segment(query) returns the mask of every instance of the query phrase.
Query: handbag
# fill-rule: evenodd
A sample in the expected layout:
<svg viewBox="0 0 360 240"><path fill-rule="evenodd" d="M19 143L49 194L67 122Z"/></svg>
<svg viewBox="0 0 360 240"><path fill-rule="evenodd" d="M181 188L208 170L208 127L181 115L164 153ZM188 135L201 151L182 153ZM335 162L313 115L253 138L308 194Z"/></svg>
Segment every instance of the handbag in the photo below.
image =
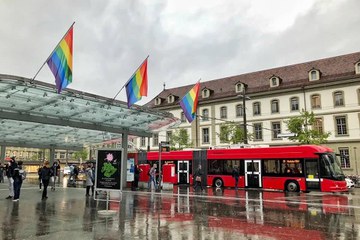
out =
<svg viewBox="0 0 360 240"><path fill-rule="evenodd" d="M195 181L200 182L201 182L201 176L196 176Z"/></svg>

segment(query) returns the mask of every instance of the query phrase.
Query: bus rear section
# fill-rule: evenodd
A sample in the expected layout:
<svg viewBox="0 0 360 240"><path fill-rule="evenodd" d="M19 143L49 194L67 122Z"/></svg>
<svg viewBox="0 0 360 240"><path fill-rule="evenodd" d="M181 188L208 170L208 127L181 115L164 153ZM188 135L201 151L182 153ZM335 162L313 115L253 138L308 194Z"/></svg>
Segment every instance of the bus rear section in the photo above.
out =
<svg viewBox="0 0 360 240"><path fill-rule="evenodd" d="M346 186L345 178L340 167L340 163L331 149L321 146L306 145L302 146L271 147L261 148L224 149L212 150L207 150L207 156L206 160L207 168L207 184L217 187L234 187L235 182L232 172L236 169L240 174L238 187L245 188L254 188L278 190L283 190L293 192L314 190L328 192L338 192L347 191Z"/></svg>

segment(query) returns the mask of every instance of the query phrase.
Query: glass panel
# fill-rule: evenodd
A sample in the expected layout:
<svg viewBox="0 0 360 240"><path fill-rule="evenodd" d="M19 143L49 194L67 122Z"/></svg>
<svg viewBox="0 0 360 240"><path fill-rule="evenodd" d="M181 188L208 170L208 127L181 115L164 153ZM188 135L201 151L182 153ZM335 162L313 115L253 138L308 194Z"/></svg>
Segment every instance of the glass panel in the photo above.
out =
<svg viewBox="0 0 360 240"><path fill-rule="evenodd" d="M306 177L310 179L318 178L319 177L318 172L318 166L317 161L307 161L306 164L306 172L307 176Z"/></svg>
<svg viewBox="0 0 360 240"><path fill-rule="evenodd" d="M246 164L246 168L247 172L252 172L253 170L253 166L252 162L247 162Z"/></svg>

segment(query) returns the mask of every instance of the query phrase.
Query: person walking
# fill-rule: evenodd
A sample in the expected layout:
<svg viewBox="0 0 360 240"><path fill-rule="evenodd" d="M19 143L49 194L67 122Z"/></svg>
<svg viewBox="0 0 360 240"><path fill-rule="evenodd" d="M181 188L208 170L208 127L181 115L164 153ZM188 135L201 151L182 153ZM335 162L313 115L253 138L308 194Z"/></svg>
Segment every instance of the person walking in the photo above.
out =
<svg viewBox="0 0 360 240"><path fill-rule="evenodd" d="M193 187L196 192L197 189L199 185L202 191L204 190L202 184L202 176L203 174L201 168L202 168L200 164L199 163L197 170L195 172L194 177L195 183Z"/></svg>
<svg viewBox="0 0 360 240"><path fill-rule="evenodd" d="M90 187L92 190L92 197L94 194L94 187L93 189L94 183L94 179L93 172L91 166L90 162L89 164L88 162L87 167L85 171L86 175L86 196L90 196L89 191L90 193Z"/></svg>
<svg viewBox="0 0 360 240"><path fill-rule="evenodd" d="M135 191L138 189L138 184L140 176L140 174L142 171L142 170L137 163L134 167L134 181L132 183L132 190Z"/></svg>
<svg viewBox="0 0 360 240"><path fill-rule="evenodd" d="M60 170L60 164L58 160L55 160L52 166L53 178L53 185L51 186L51 190L54 191L55 191L56 181L57 181Z"/></svg>
<svg viewBox="0 0 360 240"><path fill-rule="evenodd" d="M238 166L234 166L232 173L232 176L235 180L235 190L239 189L238 188L238 183L239 177L240 173L239 175L239 171L237 167Z"/></svg>
<svg viewBox="0 0 360 240"><path fill-rule="evenodd" d="M13 199L14 195L14 179L13 181L14 169L15 169L17 165L15 160L15 156L12 156L7 166L6 167L6 175L8 180L9 196L5 198L8 199Z"/></svg>
<svg viewBox="0 0 360 240"><path fill-rule="evenodd" d="M42 189L42 185L41 172L42 167L43 166L39 165L38 172L39 187L39 191L43 190Z"/></svg>
<svg viewBox="0 0 360 240"><path fill-rule="evenodd" d="M4 183L4 165L3 167L2 163L0 163L0 183Z"/></svg>
<svg viewBox="0 0 360 240"><path fill-rule="evenodd" d="M47 195L47 188L49 184L50 179L52 175L52 169L50 168L49 161L46 160L41 170L41 178L43 185L43 187L42 200L46 200L48 198Z"/></svg>
<svg viewBox="0 0 360 240"><path fill-rule="evenodd" d="M149 171L149 175L148 190L151 190L151 186L153 182L154 183L154 187L155 191L157 189L156 176L156 170L157 166L155 163Z"/></svg>
<svg viewBox="0 0 360 240"><path fill-rule="evenodd" d="M23 162L21 161L20 160L17 164L17 165L14 170L13 179L14 183L14 196L13 201L19 201L21 187L23 182L24 179L25 181L26 175L26 174L24 170L23 169Z"/></svg>

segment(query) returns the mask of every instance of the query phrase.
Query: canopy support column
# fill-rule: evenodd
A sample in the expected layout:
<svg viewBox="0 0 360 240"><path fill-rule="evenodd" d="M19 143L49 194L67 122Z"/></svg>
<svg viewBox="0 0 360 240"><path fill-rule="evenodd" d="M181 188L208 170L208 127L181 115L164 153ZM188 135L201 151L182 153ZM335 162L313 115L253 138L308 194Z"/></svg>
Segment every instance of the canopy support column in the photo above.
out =
<svg viewBox="0 0 360 240"><path fill-rule="evenodd" d="M128 148L128 133L123 133L122 136L122 142L123 154L123 158L121 162L121 176L122 188L125 188L127 183L127 172Z"/></svg>
<svg viewBox="0 0 360 240"><path fill-rule="evenodd" d="M5 161L5 158L6 146L2 145L1 144L0 155L0 161L3 165Z"/></svg>

